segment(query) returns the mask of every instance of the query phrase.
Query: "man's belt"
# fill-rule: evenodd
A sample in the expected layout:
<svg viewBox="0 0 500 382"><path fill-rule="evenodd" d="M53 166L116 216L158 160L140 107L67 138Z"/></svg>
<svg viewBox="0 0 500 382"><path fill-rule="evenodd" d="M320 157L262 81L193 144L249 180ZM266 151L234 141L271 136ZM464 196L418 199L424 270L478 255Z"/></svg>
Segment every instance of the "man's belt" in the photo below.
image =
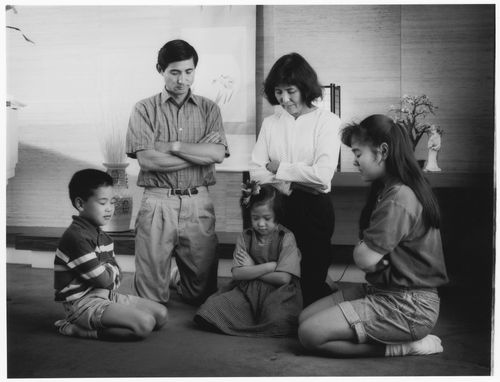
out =
<svg viewBox="0 0 500 382"><path fill-rule="evenodd" d="M170 189L170 194L173 195L183 196L190 195L194 195L198 194L198 189L196 188L190 188L186 189Z"/></svg>

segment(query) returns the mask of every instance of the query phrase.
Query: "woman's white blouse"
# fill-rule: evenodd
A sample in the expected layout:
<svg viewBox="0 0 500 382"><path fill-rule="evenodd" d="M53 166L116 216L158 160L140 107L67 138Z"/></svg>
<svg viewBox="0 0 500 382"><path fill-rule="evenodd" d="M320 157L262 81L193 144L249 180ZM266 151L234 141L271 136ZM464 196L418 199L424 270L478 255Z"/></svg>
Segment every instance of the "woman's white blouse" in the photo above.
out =
<svg viewBox="0 0 500 382"><path fill-rule="evenodd" d="M330 192L331 182L338 163L340 144L339 132L341 121L335 114L320 108L300 116L296 119L282 108L278 107L273 115L265 118L251 157L250 172L251 179L264 183L272 183L285 194L291 194L290 186L291 182L301 183L324 193ZM276 159L280 164L276 175L266 169L266 163Z"/></svg>

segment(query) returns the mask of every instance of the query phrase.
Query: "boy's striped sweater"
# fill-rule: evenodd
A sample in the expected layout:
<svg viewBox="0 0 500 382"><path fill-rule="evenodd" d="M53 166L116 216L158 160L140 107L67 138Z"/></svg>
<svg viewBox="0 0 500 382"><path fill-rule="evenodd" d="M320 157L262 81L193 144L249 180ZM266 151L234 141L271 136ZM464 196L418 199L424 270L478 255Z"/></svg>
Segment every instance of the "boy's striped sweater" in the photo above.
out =
<svg viewBox="0 0 500 382"><path fill-rule="evenodd" d="M79 216L73 216L73 222L66 230L61 238L55 255L54 268L55 301L61 302L77 300L93 289L97 288L112 289L118 288L120 280L120 270L114 255L114 245L112 239L100 229L84 218Z"/></svg>

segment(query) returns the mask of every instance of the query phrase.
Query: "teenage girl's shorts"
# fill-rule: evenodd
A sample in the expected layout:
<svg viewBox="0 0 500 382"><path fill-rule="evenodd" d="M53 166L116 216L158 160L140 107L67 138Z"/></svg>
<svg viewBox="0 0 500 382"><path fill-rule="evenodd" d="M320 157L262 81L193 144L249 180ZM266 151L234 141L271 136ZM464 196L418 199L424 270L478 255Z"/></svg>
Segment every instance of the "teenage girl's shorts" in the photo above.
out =
<svg viewBox="0 0 500 382"><path fill-rule="evenodd" d="M435 325L439 314L440 299L435 288L382 288L364 284L337 291L332 296L334 303L338 304L347 320L356 333L358 343L375 342L386 344L411 342L422 338L429 334Z"/></svg>

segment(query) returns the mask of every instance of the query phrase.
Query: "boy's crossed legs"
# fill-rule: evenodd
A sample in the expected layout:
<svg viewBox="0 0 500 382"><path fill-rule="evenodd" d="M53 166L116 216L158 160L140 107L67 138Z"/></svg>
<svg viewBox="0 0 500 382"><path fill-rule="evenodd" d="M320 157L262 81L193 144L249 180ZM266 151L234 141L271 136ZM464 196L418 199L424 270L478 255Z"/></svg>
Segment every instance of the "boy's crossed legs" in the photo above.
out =
<svg viewBox="0 0 500 382"><path fill-rule="evenodd" d="M154 330L160 329L168 319L167 308L159 303L136 296L119 294L113 291L101 289L91 292L80 301L73 304L66 303L67 319L56 321L55 325L61 334L86 338L95 338L107 340L140 340L145 338ZM107 294L109 298L104 297Z"/></svg>

